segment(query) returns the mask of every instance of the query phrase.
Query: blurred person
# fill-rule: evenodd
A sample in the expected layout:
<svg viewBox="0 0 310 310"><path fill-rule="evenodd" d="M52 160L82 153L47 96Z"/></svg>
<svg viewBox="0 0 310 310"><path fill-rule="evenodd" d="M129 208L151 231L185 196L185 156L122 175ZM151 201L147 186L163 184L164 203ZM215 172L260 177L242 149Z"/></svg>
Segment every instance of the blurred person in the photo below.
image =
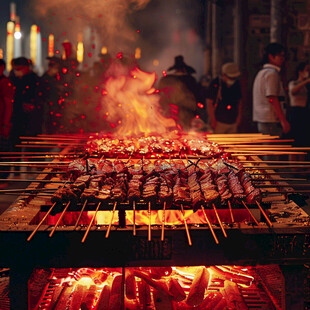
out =
<svg viewBox="0 0 310 310"><path fill-rule="evenodd" d="M39 91L40 78L31 69L31 65L28 59L24 57L21 57L14 59L14 73L15 77L12 82L15 89L15 92L13 100L13 110L11 120L12 126L10 134L10 140L13 146L20 143L20 136L35 136L42 133L42 117L41 94Z"/></svg>
<svg viewBox="0 0 310 310"><path fill-rule="evenodd" d="M12 103L14 91L11 83L7 76L3 75L6 67L6 64L4 60L0 58L0 151L3 152L9 151L9 135L11 127ZM4 166L0 168L0 178L6 178L10 174L1 171L9 170L9 167ZM4 188L9 184L5 183L0 183L0 188Z"/></svg>
<svg viewBox="0 0 310 310"><path fill-rule="evenodd" d="M172 71L174 72L161 78L158 85L160 92L160 103L164 116L174 118L184 131L188 131L192 128L192 123L195 119L197 107L199 86L196 80L192 75L196 71L185 63L183 56L180 55L175 57L175 62L173 66L169 67L167 71Z"/></svg>
<svg viewBox="0 0 310 310"><path fill-rule="evenodd" d="M60 75L61 68L62 64L62 60L55 56L51 57L47 57L48 61L48 68L41 78L40 87L42 94L43 121L42 130L44 134L55 134L59 132L61 122L62 114L62 106L61 104L64 97L64 87L61 80Z"/></svg>
<svg viewBox="0 0 310 310"><path fill-rule="evenodd" d="M290 137L294 139L293 145L297 147L308 146L310 145L310 140L309 133L310 129L309 120L310 115L309 110L307 106L308 90L307 86L310 86L309 70L310 68L309 64L305 62L298 63L296 70L296 75L297 79L290 81L288 85L290 104L289 114L288 116L291 126ZM302 160L306 159L304 155L298 155L296 156L292 155L290 160L295 160L297 159Z"/></svg>
<svg viewBox="0 0 310 310"><path fill-rule="evenodd" d="M210 124L215 134L226 134L237 133L241 121L242 101L241 102L242 97L240 84L238 80L241 74L238 65L231 62L229 62L222 65L221 72L222 70L222 76L214 79L209 86L207 96L207 107Z"/></svg>
<svg viewBox="0 0 310 310"><path fill-rule="evenodd" d="M258 132L274 136L282 136L283 133L286 134L290 131L290 125L286 118L284 107L285 94L280 74L281 68L285 61L286 52L284 46L278 43L271 43L266 46L263 58L263 66L257 74L254 81L253 88L253 121L257 123Z"/></svg>

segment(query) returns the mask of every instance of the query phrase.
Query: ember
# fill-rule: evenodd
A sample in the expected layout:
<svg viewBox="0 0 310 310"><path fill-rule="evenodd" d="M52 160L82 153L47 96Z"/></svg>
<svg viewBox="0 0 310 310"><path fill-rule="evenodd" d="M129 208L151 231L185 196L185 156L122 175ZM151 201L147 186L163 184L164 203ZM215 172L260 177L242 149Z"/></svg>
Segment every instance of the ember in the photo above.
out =
<svg viewBox="0 0 310 310"><path fill-rule="evenodd" d="M262 305L270 309L275 309L280 301L269 299L266 290L266 284L261 285L261 279L257 274L258 267L220 266L196 266L192 267L157 267L135 268L105 268L55 269L45 270L50 272L50 276L45 288L37 286L36 280L42 271L38 270L34 272L30 286L30 291L43 291L39 299L34 297L30 300L31 308L50 309L94 309L98 310L111 309L155 309L159 310L180 309L220 309L229 308L248 309L254 301L260 310ZM276 276L278 266L272 266L267 268ZM255 291L261 295L257 298L253 295Z"/></svg>

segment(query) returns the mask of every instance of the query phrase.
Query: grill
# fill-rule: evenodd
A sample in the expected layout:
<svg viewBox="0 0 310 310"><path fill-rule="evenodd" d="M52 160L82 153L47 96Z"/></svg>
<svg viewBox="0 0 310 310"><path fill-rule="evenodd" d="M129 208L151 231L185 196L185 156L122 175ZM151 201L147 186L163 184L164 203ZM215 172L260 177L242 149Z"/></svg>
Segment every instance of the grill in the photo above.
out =
<svg viewBox="0 0 310 310"><path fill-rule="evenodd" d="M136 270L150 273L150 268L199 268L222 268L214 266L230 266L239 270L246 268L253 280L252 285L246 287L237 281L226 282L228 289L236 292L236 302L240 301L249 309L285 309L285 299L284 279L278 265L288 264L299 265L309 262L309 217L298 205L287 199L289 193L295 191L279 180L279 174L273 176L272 165L268 166L256 156L261 154L254 151L247 153L244 148L237 152L230 149L229 155L240 160L245 160L249 173L260 175L264 182L263 186L258 185L263 192L263 199L260 203L246 204L234 202L213 206L213 204L200 206L195 210L189 206L171 203L165 210L165 220L163 225L163 203L158 201L150 201L121 202L105 201L99 206L95 202L59 203L54 205L50 202L51 194L59 187L70 183L62 181L64 167L76 157L85 155L83 139L68 143L62 142L63 149L52 162L29 162L28 165L41 167L44 171L10 207L0 218L0 239L3 249L0 259L0 266L10 268L10 299L12 309L19 309L28 304L29 309L58 309L48 303L54 298L61 304L61 291L74 299L73 286L65 284L66 279L85 268L119 274L121 291L121 308L126 304L126 292L121 288L126 287L126 274ZM159 158L164 158L171 162L181 160L188 165L211 160L217 153L226 160L227 150L212 143L212 148L205 151L182 148L165 153L161 152L141 153L131 148L127 155L118 144L118 149L111 161L119 160L136 162L148 159L154 161ZM136 283L138 295L146 289L151 291L149 304L136 297L136 310L142 305L154 309L161 306L155 304L158 289L149 283L142 277L136 277L136 281L144 283L140 289ZM217 298L225 293L225 281L217 281L212 276L207 290L204 294L204 298ZM114 155L108 150L93 149L94 142L87 144L87 165L92 163L92 157L100 158ZM192 280L183 287L187 299ZM61 146L50 142L42 146ZM155 278L151 276L151 280L162 281L164 277ZM224 299L227 304L231 302L227 295ZM198 273L196 269L192 274L193 279ZM180 308L185 302L175 304Z"/></svg>

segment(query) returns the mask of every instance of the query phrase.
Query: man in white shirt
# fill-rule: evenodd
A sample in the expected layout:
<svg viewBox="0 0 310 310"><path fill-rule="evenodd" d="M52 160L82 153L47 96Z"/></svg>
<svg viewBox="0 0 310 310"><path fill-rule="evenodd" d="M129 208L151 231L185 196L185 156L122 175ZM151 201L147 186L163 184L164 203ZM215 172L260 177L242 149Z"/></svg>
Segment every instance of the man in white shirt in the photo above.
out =
<svg viewBox="0 0 310 310"><path fill-rule="evenodd" d="M253 86L253 121L257 122L258 131L262 133L276 136L280 136L284 133L288 133L290 130L290 124L286 119L281 100L285 95L282 84L280 74L279 74L282 66L285 60L285 49L280 43L270 43L266 48L263 60L264 66L256 75Z"/></svg>

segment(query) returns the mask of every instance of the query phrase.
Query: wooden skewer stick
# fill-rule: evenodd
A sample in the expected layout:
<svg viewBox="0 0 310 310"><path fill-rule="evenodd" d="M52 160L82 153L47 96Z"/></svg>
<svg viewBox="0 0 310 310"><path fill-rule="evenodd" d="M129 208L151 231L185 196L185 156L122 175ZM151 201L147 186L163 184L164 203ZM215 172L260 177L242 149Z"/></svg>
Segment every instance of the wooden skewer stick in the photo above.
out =
<svg viewBox="0 0 310 310"><path fill-rule="evenodd" d="M98 211L101 204L101 201L100 201L97 206L94 214L90 222L84 235L81 241L81 243L84 243L87 237L92 225L94 220L96 216Z"/></svg>
<svg viewBox="0 0 310 310"><path fill-rule="evenodd" d="M261 163L263 164L294 164L310 164L310 161L273 161L263 160ZM245 160L243 161L241 160L238 162L246 164L247 163L253 163L260 164L260 163L260 162L253 160Z"/></svg>
<svg viewBox="0 0 310 310"><path fill-rule="evenodd" d="M48 211L44 216L42 219L31 234L27 239L27 241L30 241L34 235L46 219L55 206L56 204L56 202L54 203L53 204Z"/></svg>
<svg viewBox="0 0 310 310"><path fill-rule="evenodd" d="M134 199L133 204L133 234L135 237L136 233L136 224L135 220L136 210L136 204Z"/></svg>
<svg viewBox="0 0 310 310"><path fill-rule="evenodd" d="M223 225L221 221L216 208L214 204L212 204L217 220L220 225L222 231L225 238L227 238L227 235Z"/></svg>
<svg viewBox="0 0 310 310"><path fill-rule="evenodd" d="M81 218L83 212L85 208L88 201L86 200L88 199L86 199L83 205L77 220L75 225L73 229L74 230L76 229Z"/></svg>
<svg viewBox="0 0 310 310"><path fill-rule="evenodd" d="M47 180L31 179L0 179L0 182L24 182L33 183L31 182L38 183L73 183L69 181L57 180ZM23 173L22 171L21 173Z"/></svg>
<svg viewBox="0 0 310 310"><path fill-rule="evenodd" d="M256 201L256 203L262 213L266 220L269 226L272 227L273 225L269 218L263 209L258 201Z"/></svg>
<svg viewBox="0 0 310 310"><path fill-rule="evenodd" d="M148 227L148 241L151 241L151 203L149 200L148 205L148 216L149 220Z"/></svg>
<svg viewBox="0 0 310 310"><path fill-rule="evenodd" d="M61 220L63 217L71 202L72 201L69 201L61 214L52 230L49 235L49 237L52 237Z"/></svg>
<svg viewBox="0 0 310 310"><path fill-rule="evenodd" d="M110 222L106 233L105 238L108 238L109 236L109 235L111 228L114 216L115 210L116 210L117 202L118 201L115 201L112 212L112 216Z"/></svg>
<svg viewBox="0 0 310 310"><path fill-rule="evenodd" d="M2 173L8 173L25 174L54 174L52 175L59 174L66 174L67 172L62 171L58 172L46 171L47 172L43 171L19 171L13 170L15 171L8 170L4 170L6 171L1 170Z"/></svg>
<svg viewBox="0 0 310 310"><path fill-rule="evenodd" d="M307 181L307 179L305 178L282 178L280 179L252 179L252 182L259 182L257 183L264 182L270 182L274 181L279 182L296 181Z"/></svg>
<svg viewBox="0 0 310 310"><path fill-rule="evenodd" d="M206 214L203 206L201 206L202 211L207 222L210 230L214 239L217 245L218 243L219 245L219 242L214 231L212 226Z"/></svg>
<svg viewBox="0 0 310 310"><path fill-rule="evenodd" d="M164 241L164 236L165 220L165 213L166 205L166 201L164 201L163 210L162 224L161 231L161 241Z"/></svg>
<svg viewBox="0 0 310 310"><path fill-rule="evenodd" d="M228 205L229 209L232 222L233 224L234 222L234 220L233 213L230 201L228 199Z"/></svg>
<svg viewBox="0 0 310 310"><path fill-rule="evenodd" d="M260 226L259 222L258 222L252 213L247 206L243 200L242 203L247 210L257 226Z"/></svg>
<svg viewBox="0 0 310 310"><path fill-rule="evenodd" d="M188 242L189 246L192 246L192 243L188 227L184 212L183 206L181 203L181 210L182 214L185 227L186 231L187 239L188 237Z"/></svg>

